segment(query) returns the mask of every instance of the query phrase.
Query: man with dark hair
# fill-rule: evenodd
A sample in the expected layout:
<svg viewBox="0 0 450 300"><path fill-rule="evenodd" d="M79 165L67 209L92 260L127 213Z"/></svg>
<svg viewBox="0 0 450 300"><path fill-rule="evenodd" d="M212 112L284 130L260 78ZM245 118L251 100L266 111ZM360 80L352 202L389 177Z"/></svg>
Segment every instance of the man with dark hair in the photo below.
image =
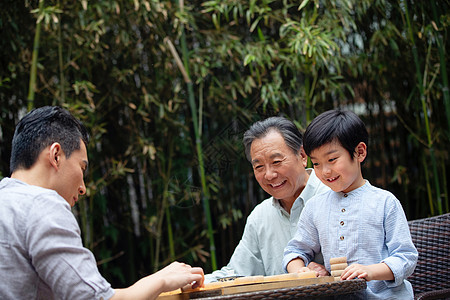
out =
<svg viewBox="0 0 450 300"><path fill-rule="evenodd" d="M285 273L281 265L284 248L295 233L298 220L305 203L313 196L328 190L315 175L313 169L304 169L307 165L307 157L303 149L302 135L294 123L283 117L272 117L253 124L244 134L243 141L246 156L252 165L255 177L262 189L272 196L256 206L248 217L242 238L235 250L228 265L219 270L205 276L207 282L214 281L222 277L231 276L276 275ZM309 264L309 268L318 272L319 276L328 275L320 255L314 261Z"/></svg>
<svg viewBox="0 0 450 300"><path fill-rule="evenodd" d="M86 191L83 176L88 166L87 147L89 138L85 127L67 111L59 107L42 107L29 112L17 125L12 143L11 166L11 177L0 180L0 272L2 276L0 283L0 299L154 299L162 292L173 290L189 284L195 287L203 284L203 269L194 268L182 263L175 262L154 274L143 278L128 288L114 290L100 274L93 254L87 249L83 247L78 224L70 209Z"/></svg>

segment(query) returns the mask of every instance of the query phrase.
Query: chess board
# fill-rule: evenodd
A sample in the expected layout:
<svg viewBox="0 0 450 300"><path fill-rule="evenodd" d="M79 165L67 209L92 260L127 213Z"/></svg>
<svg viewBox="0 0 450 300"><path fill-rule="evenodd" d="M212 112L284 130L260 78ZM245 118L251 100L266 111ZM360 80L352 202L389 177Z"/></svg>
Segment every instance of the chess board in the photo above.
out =
<svg viewBox="0 0 450 300"><path fill-rule="evenodd" d="M181 291L180 289L162 294L156 299L161 300L177 300L194 299L236 294L248 292L254 292L279 289L293 287L310 285L315 284L320 284L334 281L333 276L321 277L315 277L315 272L306 272L304 273L296 273L268 276L259 276L239 277L233 280L208 283L203 287L190 290Z"/></svg>

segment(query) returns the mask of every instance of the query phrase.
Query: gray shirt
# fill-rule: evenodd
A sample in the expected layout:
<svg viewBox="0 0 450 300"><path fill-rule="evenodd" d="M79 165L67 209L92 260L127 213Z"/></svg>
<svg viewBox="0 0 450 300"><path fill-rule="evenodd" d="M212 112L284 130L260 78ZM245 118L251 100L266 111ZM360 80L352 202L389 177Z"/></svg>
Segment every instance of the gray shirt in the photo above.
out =
<svg viewBox="0 0 450 300"><path fill-rule="evenodd" d="M292 206L290 214L283 209L278 200L272 197L265 200L254 208L250 215L248 216L243 235L230 260L228 265L219 270L205 276L205 282L211 282L215 281L219 278L236 275L244 276L263 275L265 276L283 274L282 262L284 249L288 242L292 239L296 232L299 217L307 200L315 195L330 190L315 175L313 169L306 169L310 176L305 187ZM316 262L323 263L320 257Z"/></svg>
<svg viewBox="0 0 450 300"><path fill-rule="evenodd" d="M83 247L78 224L72 212L69 204L55 191L27 184L18 180L10 178L4 178L0 183L0 273L3 277L0 281L0 299L109 299L114 295L114 291L106 280L100 274L93 254L87 249Z"/></svg>

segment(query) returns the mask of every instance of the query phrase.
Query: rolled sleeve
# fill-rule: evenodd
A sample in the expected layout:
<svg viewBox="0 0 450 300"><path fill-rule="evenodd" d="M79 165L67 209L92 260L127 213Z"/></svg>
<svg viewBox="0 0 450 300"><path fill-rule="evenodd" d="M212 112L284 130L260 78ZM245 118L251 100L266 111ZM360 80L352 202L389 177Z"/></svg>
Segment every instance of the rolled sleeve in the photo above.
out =
<svg viewBox="0 0 450 300"><path fill-rule="evenodd" d="M393 201L393 208L387 209L386 218L385 216L386 239L386 245L390 254L387 258L382 261L384 263L390 268L394 275L394 281L386 281L387 287L394 287L403 283L414 271L418 257L418 253L412 241L406 217L399 201Z"/></svg>
<svg viewBox="0 0 450 300"><path fill-rule="evenodd" d="M254 224L258 222L254 220L252 215L250 215L245 226L243 235L230 260L227 266L215 271L210 274L205 275L205 282L211 282L216 281L220 278L236 275L241 276L248 276L265 274L264 264L261 255L257 232L256 232Z"/></svg>

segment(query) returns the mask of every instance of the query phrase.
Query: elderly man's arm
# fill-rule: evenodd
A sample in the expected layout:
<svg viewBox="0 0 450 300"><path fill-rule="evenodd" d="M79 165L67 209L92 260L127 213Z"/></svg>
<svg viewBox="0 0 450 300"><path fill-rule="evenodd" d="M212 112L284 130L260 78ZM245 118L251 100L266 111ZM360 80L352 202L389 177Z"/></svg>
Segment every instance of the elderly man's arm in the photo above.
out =
<svg viewBox="0 0 450 300"><path fill-rule="evenodd" d="M263 262L261 256L257 234L251 220L251 216L248 217L243 235L229 262L226 266L209 274L205 274L205 283L217 281L220 278L231 276L242 276L265 275L265 271Z"/></svg>

